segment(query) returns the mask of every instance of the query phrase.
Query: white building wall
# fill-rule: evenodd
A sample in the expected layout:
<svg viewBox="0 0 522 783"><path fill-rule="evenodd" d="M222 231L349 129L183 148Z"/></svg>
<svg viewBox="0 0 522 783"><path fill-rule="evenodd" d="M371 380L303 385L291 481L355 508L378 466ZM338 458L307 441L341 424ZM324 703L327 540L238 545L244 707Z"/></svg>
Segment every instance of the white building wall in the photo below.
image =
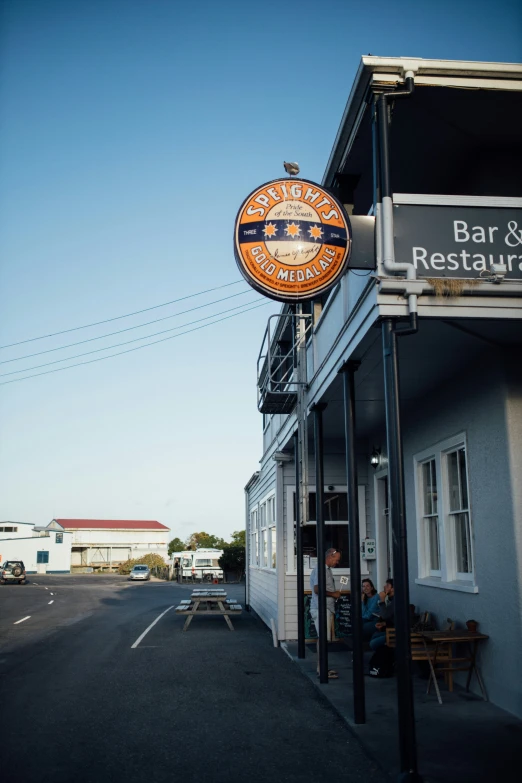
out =
<svg viewBox="0 0 522 783"><path fill-rule="evenodd" d="M0 558L2 562L9 559L23 560L27 573L37 573L42 569L49 573L70 573L71 567L71 554L72 534L63 532L63 543L56 543L56 532L51 532L49 536L35 536L30 538L8 539L0 539ZM50 554L48 563L44 566L37 563L37 551L46 551Z"/></svg>
<svg viewBox="0 0 522 783"><path fill-rule="evenodd" d="M249 571L249 604L270 628L270 619L274 620L277 627L278 617L278 610L277 569L265 568L247 563ZM272 459L268 459L261 470L259 479L250 490L249 497L249 514L247 525L246 536L250 536L250 512L255 509L259 509L259 504L265 500L271 493L275 496L276 484L276 464ZM282 523L277 514L277 497L275 497L276 528ZM250 537L248 541L250 545Z"/></svg>
<svg viewBox="0 0 522 783"><path fill-rule="evenodd" d="M73 536L73 545L82 545L87 546L98 545L105 546L109 545L118 546L137 546L141 548L146 548L152 543L155 547L168 546L169 530L155 530L145 531L123 530L91 529L87 530L77 530L71 531Z"/></svg>

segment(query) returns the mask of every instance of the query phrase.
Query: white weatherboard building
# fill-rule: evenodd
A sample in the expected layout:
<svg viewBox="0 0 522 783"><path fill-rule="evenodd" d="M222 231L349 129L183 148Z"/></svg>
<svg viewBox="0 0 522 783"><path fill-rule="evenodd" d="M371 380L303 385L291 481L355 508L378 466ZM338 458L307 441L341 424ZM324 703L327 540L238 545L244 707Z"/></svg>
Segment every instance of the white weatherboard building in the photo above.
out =
<svg viewBox="0 0 522 783"><path fill-rule="evenodd" d="M149 554L158 554L166 560L168 556L169 528L157 521L147 520L97 520L75 519L53 519L72 535L72 545L71 564L72 568L113 568L130 559L137 559Z"/></svg>
<svg viewBox="0 0 522 783"><path fill-rule="evenodd" d="M400 328L417 323L411 334L399 338L399 367L410 599L420 611L429 611L441 628L449 617L461 628L472 618L490 638L479 646L482 675L490 701L522 718L522 679L519 675L518 655L522 642L522 244L522 65L363 57L322 182L345 206L348 214L375 218L376 269L347 271L340 284L319 300L304 305L308 325L306 407L323 402L325 546L343 551L339 577L361 553L349 551L343 374L338 371L348 360L359 363L355 375L355 442L361 543L375 539L375 557L361 560L361 568L379 588L394 571L391 533L383 352L386 323ZM296 594L294 434L296 430L294 347L289 305L283 305L277 328L272 330L272 358L277 367L261 366L259 408L263 413L263 449L259 470L246 485L248 603L268 625L274 619L280 640L297 638ZM316 551L313 413L308 416L309 519L303 527L306 590ZM378 115L379 96L404 88L407 76L414 79L415 91L398 99L387 98L387 115ZM388 129L389 146L383 149L380 119ZM270 385L285 372L288 382L284 387Z"/></svg>
<svg viewBox="0 0 522 783"><path fill-rule="evenodd" d="M65 531L63 527L54 520L45 527L37 526L27 522L0 522L0 563L10 560L23 560L27 574L46 573L69 573L71 569L71 553L72 533Z"/></svg>

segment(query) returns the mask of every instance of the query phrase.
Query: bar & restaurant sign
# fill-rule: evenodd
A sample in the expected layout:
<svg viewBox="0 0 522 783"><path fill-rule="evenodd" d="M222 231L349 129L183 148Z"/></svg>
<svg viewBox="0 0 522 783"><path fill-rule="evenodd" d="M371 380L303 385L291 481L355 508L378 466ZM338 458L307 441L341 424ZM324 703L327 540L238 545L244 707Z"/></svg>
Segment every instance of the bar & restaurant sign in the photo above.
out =
<svg viewBox="0 0 522 783"><path fill-rule="evenodd" d="M394 204L395 261L412 263L416 267L418 277L480 278L488 275L492 265L506 265L505 279L522 279L522 208L415 205L411 204Z"/></svg>

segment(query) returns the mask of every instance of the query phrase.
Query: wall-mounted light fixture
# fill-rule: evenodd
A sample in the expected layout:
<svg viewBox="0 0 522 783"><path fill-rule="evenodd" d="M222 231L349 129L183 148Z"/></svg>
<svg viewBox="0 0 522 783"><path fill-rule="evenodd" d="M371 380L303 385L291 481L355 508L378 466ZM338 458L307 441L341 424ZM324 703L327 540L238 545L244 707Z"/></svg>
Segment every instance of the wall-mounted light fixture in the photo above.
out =
<svg viewBox="0 0 522 783"><path fill-rule="evenodd" d="M370 459L370 463L374 470L376 470L380 466L381 462L381 449L374 446Z"/></svg>

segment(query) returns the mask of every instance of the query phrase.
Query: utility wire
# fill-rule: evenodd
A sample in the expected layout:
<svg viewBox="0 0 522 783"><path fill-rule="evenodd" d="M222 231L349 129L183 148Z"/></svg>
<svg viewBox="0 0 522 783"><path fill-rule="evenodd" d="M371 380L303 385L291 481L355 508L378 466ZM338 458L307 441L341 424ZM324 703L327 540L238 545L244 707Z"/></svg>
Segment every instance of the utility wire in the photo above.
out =
<svg viewBox="0 0 522 783"><path fill-rule="evenodd" d="M116 344L102 348L96 349L42 364L6 373L1 374L0 378L15 374L26 372L66 361L119 347L177 330L196 323L207 320L214 317L238 310L248 304L261 301L259 298L250 302L216 313L210 315L175 327Z"/></svg>
<svg viewBox="0 0 522 783"><path fill-rule="evenodd" d="M93 363L138 350L190 333L207 327L214 324L237 316L252 310L271 304L271 301L263 301L263 302L240 312L229 315L207 324L202 325L178 334L167 337L139 346L107 356L97 358L67 366L68 367L57 368L28 376L23 378L13 379L0 383L0 385L6 385L12 383L26 380L31 378L66 370L79 366Z"/></svg>
<svg viewBox="0 0 522 783"><path fill-rule="evenodd" d="M75 327L44 335L20 341L2 346L0 346L0 350L35 341L67 333L78 330L95 326L129 317L156 309L167 306L171 304L198 296L243 282L245 280L236 280L234 282L202 291L173 300L154 306L111 318L81 326Z"/></svg>
<svg viewBox="0 0 522 783"><path fill-rule="evenodd" d="M6 363L10 363L61 350L102 339L146 326L176 317L185 314L240 296L253 292L250 287L245 291L222 298L197 307L190 308L187 310L176 313L172 315L160 318L131 327L73 343L58 347L7 360L0 361L0 365Z"/></svg>

